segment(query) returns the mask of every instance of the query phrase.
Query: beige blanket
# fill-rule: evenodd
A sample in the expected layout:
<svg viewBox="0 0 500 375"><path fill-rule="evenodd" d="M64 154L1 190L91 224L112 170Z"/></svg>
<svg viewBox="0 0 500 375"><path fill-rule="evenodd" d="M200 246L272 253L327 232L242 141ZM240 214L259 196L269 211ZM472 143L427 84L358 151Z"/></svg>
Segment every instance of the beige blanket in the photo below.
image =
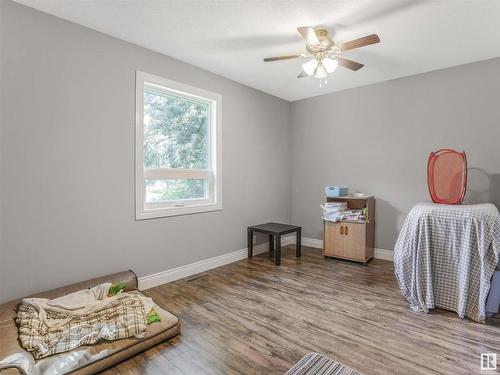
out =
<svg viewBox="0 0 500 375"><path fill-rule="evenodd" d="M37 298L23 299L18 308L16 321L19 327L19 338L23 347L32 354L36 360L58 353L70 351L80 346L93 344L102 339L112 340L141 335L147 328L147 313L151 310L153 303L151 299L139 294L129 293L120 293L112 298L107 296L111 284L102 284L94 288L77 292L52 300Z"/></svg>

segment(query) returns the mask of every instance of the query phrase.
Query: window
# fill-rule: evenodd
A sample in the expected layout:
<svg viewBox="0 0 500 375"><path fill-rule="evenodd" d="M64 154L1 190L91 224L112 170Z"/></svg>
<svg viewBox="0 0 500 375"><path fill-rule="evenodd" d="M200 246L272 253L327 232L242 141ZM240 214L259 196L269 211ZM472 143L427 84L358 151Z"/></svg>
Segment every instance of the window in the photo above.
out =
<svg viewBox="0 0 500 375"><path fill-rule="evenodd" d="M221 96L207 91L145 73L137 70L136 82L136 219L143 219L195 213L222 209L221 194Z"/></svg>

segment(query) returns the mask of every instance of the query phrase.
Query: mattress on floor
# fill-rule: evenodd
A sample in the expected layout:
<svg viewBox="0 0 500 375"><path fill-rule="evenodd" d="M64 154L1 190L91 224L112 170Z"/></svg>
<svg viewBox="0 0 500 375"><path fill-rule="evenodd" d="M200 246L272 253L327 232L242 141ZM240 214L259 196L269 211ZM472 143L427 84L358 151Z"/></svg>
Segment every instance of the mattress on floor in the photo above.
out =
<svg viewBox="0 0 500 375"><path fill-rule="evenodd" d="M32 354L23 349L18 338L18 327L15 321L17 316L17 307L21 299L5 303L0 305L0 368L4 367L8 370L0 371L1 375L26 373L31 374L61 374L70 372L74 375L86 375L95 374L109 367L174 336L180 334L180 324L179 319L160 306L155 304L155 308L162 321L151 324L141 338L132 337L111 341L103 341L90 346L84 346L72 351L51 356L35 362ZM136 275L130 270L78 283L32 296L52 299L84 289L88 289L106 282L127 284L127 290L131 293L141 293L137 290L138 282Z"/></svg>

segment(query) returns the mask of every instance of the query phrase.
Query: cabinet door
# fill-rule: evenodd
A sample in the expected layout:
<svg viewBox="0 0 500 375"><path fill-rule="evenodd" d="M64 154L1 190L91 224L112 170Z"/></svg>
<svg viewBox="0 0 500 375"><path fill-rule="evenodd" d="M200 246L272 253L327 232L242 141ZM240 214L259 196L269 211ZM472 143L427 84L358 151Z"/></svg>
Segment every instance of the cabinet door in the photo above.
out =
<svg viewBox="0 0 500 375"><path fill-rule="evenodd" d="M345 257L357 260L365 261L365 252L366 246L365 242L366 234L366 224L348 223L344 223L343 250L344 250L343 255Z"/></svg>
<svg viewBox="0 0 500 375"><path fill-rule="evenodd" d="M324 255L331 256L342 256L344 252L343 247L344 235L342 234L344 230L344 224L329 222L325 222L325 231L324 236L325 240L324 247Z"/></svg>

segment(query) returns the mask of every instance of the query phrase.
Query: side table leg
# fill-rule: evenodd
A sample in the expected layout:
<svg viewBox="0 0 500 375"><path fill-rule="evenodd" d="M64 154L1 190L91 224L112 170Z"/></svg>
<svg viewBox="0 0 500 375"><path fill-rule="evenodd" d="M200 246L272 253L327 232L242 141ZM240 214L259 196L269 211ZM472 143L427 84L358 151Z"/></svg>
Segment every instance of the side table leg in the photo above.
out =
<svg viewBox="0 0 500 375"><path fill-rule="evenodd" d="M253 256L253 231L249 228L248 227L247 234L247 242L248 254L248 258L252 258Z"/></svg>
<svg viewBox="0 0 500 375"><path fill-rule="evenodd" d="M281 263L281 235L277 234L276 233L276 237L275 256L275 263L276 265L280 265Z"/></svg>
<svg viewBox="0 0 500 375"><path fill-rule="evenodd" d="M301 257L301 229L300 227L297 231L296 240L296 257Z"/></svg>

